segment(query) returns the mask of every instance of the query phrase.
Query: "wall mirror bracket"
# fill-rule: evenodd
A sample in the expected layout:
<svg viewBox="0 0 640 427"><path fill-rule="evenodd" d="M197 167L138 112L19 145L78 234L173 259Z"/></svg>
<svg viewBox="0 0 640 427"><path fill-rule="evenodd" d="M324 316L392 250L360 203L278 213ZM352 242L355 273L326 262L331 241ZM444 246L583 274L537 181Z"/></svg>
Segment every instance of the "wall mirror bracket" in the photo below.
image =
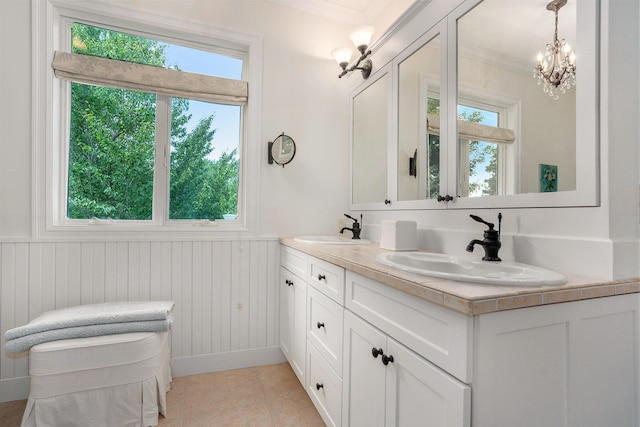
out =
<svg viewBox="0 0 640 427"><path fill-rule="evenodd" d="M294 140L283 132L283 133L273 140L268 142L268 163L271 164L275 163L283 167L292 161L296 152L296 145Z"/></svg>

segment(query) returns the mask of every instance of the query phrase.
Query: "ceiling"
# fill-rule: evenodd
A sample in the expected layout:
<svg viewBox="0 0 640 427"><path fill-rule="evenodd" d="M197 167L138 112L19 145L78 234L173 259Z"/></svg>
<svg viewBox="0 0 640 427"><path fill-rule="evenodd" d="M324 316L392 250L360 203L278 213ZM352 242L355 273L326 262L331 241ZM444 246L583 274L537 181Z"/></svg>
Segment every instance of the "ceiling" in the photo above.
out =
<svg viewBox="0 0 640 427"><path fill-rule="evenodd" d="M554 14L545 8L549 0L485 0L464 16L464 32L460 32L460 44L466 46L468 51L476 50L490 54L494 53L501 58L511 58L523 63L535 63L535 57L538 52L544 49L546 44L552 42L554 27ZM300 9L354 25L370 24L380 20L382 12L387 23L392 24L415 0L267 0L272 2ZM559 13L559 38L565 38L570 44L575 45L575 21L577 0L569 0ZM385 15L390 13L398 14L392 17Z"/></svg>
<svg viewBox="0 0 640 427"><path fill-rule="evenodd" d="M328 17L336 20L358 25L375 21L382 12L390 5L395 2L399 2L399 0L268 0L276 3L304 10L308 12ZM412 4L413 0L402 0L408 5Z"/></svg>

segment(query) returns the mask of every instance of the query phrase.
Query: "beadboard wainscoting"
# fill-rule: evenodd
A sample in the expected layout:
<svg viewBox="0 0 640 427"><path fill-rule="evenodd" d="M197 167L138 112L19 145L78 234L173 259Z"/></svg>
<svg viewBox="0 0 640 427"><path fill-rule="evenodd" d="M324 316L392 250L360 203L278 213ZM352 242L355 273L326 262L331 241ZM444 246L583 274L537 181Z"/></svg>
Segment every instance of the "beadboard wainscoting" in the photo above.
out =
<svg viewBox="0 0 640 427"><path fill-rule="evenodd" d="M275 237L251 240L143 242L29 243L0 243L0 330L4 347L4 334L7 330L24 324L46 311L75 305L116 301L155 300L174 300L176 304L171 346L173 376L180 376L285 361L278 345L278 289L279 243ZM3 350L0 355L0 402L25 398L28 392L28 352L17 355L8 354Z"/></svg>

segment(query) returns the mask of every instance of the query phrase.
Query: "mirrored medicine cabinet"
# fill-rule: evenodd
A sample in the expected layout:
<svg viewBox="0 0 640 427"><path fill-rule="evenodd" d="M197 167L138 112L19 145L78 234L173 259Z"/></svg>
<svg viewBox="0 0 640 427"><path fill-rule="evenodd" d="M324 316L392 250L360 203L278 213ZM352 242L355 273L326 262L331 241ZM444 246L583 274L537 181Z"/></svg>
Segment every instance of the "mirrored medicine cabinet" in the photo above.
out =
<svg viewBox="0 0 640 427"><path fill-rule="evenodd" d="M497 207L593 206L598 204L598 86L599 2L595 0L571 0L559 11L558 36L569 43L576 54L576 84L556 99L548 95L533 77L537 53L554 40L554 14L545 8L548 0L524 2L508 0L471 0L455 2L455 10L444 0L418 1L421 6L383 45L376 47L380 58L390 58L386 64L376 64L376 71L351 93L350 184L350 210L414 209L463 209Z"/></svg>

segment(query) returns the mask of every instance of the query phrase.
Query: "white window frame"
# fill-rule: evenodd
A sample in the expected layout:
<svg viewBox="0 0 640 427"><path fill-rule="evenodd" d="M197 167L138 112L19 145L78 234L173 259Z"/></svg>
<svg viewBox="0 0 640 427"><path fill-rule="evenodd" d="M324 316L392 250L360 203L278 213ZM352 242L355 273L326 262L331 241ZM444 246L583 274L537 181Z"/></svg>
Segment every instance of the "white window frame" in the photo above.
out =
<svg viewBox="0 0 640 427"><path fill-rule="evenodd" d="M134 11L84 0L33 0L33 199L32 231L36 240L157 239L165 240L226 238L258 235L259 201L259 168L261 110L262 38L213 28L208 25ZM213 221L168 220L165 206L158 207L154 199L154 219L149 221L67 220L65 211L68 158L68 142L70 83L54 77L51 65L54 50L69 50L67 23L74 20L89 24L192 47L215 46L215 52L233 56L233 52L243 52L244 68L242 77L250 83L251 91L247 104L242 107L238 204L237 220ZM158 123L170 120L169 97L158 96ZM154 195L159 191L167 192L167 172L165 176L155 178ZM159 147L156 143L156 161L169 153L158 153Z"/></svg>
<svg viewBox="0 0 640 427"><path fill-rule="evenodd" d="M490 94L475 90L471 94L469 90L460 93L456 107L462 105L497 113L498 117L498 127L513 129L517 137L513 144L496 144L498 151L497 168L498 180L497 185L498 195L514 194L515 189L519 188L518 176L515 172L519 165L515 164L518 155L520 143L518 137L520 124L518 110L519 100L507 100L496 94ZM465 184L468 192L469 182L463 183L460 174L461 169L468 171L469 167L468 156L470 140L466 139L458 139L458 178L457 182L458 196L469 197L463 193L462 188Z"/></svg>

